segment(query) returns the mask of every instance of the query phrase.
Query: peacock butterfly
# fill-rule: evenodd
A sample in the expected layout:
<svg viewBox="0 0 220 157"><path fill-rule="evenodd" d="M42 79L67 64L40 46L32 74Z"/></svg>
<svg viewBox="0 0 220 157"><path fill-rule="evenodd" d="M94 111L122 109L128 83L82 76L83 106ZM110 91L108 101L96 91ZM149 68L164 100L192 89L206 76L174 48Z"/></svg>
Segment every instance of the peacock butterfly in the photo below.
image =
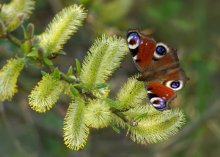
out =
<svg viewBox="0 0 220 157"><path fill-rule="evenodd" d="M127 40L128 46L132 56L134 62L137 68L141 72L141 76L137 79L145 82L146 92L147 90L147 95L151 104L158 110L162 111L166 109L170 108L169 104L176 96L176 92L182 89L188 79L184 71L180 67L176 49L172 48L165 44L161 42L157 42L153 39L141 33L137 30L130 30L127 34Z"/></svg>

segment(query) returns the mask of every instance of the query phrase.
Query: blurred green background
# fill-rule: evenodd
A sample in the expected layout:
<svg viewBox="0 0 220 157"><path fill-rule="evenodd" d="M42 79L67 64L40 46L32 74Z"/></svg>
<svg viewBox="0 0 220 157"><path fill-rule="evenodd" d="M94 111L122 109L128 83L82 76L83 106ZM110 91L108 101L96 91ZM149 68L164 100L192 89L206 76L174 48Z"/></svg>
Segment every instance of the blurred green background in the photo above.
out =
<svg viewBox="0 0 220 157"><path fill-rule="evenodd" d="M101 36L101 34L115 35L125 37L128 29L133 28L137 28L149 33L158 41L163 41L177 48L180 59L181 65L185 70L190 80L182 91L178 93L178 104L184 111L187 117L187 122L185 126L179 133L163 143L147 145L145 146L134 143L126 136L126 130L118 134L111 129L92 130L86 148L78 152L68 150L63 143L62 132L63 120L69 100L64 97L54 106L52 110L43 114L36 113L29 108L27 101L27 97L31 90L41 78L40 68L36 67L29 67L25 69L19 79L19 91L11 102L6 102L0 105L0 157L24 157L28 156L35 157L131 157L186 157L220 157L220 99L219 95L220 83L220 59L219 55L220 45L220 13L219 8L220 4L219 0L141 0L37 0L35 10L29 21L35 24L36 34L41 33L55 14L64 7L74 3L80 4L84 4L88 11L88 17L84 24L76 34L70 39L63 50L67 52L67 56L61 56L53 61L65 72L77 57L81 62L87 51L96 38ZM114 97L118 89L130 76L134 75L137 71L132 62L130 54L123 61L121 66L109 82L112 89L111 97ZM15 55L17 50L13 45L6 41L0 40L0 66L4 65L6 60ZM21 29L14 33L21 37ZM0 2L10 2L5 0L0 0Z"/></svg>

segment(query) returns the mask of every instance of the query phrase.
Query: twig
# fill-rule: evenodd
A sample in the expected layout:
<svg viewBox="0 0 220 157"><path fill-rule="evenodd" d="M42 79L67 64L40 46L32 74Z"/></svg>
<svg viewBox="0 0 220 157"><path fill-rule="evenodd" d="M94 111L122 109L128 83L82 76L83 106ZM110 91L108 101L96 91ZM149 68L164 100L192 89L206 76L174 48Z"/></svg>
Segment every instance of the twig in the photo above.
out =
<svg viewBox="0 0 220 157"><path fill-rule="evenodd" d="M18 47L20 47L22 42L20 40L10 33L7 33L6 37L8 37L6 38Z"/></svg>

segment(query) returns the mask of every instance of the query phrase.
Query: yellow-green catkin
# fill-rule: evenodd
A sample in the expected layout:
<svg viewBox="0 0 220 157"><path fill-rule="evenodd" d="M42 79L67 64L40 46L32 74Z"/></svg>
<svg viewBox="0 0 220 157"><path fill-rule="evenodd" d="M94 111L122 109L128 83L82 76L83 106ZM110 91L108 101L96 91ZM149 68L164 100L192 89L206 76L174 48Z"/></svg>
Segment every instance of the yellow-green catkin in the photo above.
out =
<svg viewBox="0 0 220 157"><path fill-rule="evenodd" d="M64 85L63 84L61 81L53 77L52 75L46 74L33 90L32 90L30 95L29 96L29 103L32 109L38 112L44 112L47 110L51 109L54 104L58 101L59 97L63 90Z"/></svg>
<svg viewBox="0 0 220 157"><path fill-rule="evenodd" d="M17 91L17 80L20 73L24 66L24 64L21 59L13 59L15 58L8 60L6 65L0 70L0 101L11 100L11 99Z"/></svg>
<svg viewBox="0 0 220 157"><path fill-rule="evenodd" d="M78 150L83 148L86 144L87 139L89 134L89 129L86 125L84 121L85 117L85 103L83 99L79 97L76 99L69 105L66 115L64 119L64 129L63 127L64 133L64 142L66 145L66 146L72 150Z"/></svg>
<svg viewBox="0 0 220 157"><path fill-rule="evenodd" d="M86 109L85 116L85 122L87 126L95 128L103 128L108 126L111 120L112 116L110 108L108 104L105 103L107 102L100 100L91 100L89 104Z"/></svg>
<svg viewBox="0 0 220 157"><path fill-rule="evenodd" d="M48 55L50 54L59 52L63 47L63 46L67 41L78 29L82 24L82 22L86 17L86 13L83 7L76 5L72 5L70 6L65 8L56 15L52 21L48 26L46 30L40 35L39 36L40 41L39 45L43 48L45 49L45 53Z"/></svg>

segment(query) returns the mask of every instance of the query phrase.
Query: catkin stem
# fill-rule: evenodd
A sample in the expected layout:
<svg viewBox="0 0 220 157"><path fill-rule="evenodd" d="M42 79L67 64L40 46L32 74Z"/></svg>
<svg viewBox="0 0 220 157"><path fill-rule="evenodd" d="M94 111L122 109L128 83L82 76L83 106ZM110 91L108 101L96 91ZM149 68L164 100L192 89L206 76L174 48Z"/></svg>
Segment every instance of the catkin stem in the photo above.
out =
<svg viewBox="0 0 220 157"><path fill-rule="evenodd" d="M13 35L9 33L7 33L6 37L8 37L6 38L18 47L20 47L22 42L17 38Z"/></svg>

